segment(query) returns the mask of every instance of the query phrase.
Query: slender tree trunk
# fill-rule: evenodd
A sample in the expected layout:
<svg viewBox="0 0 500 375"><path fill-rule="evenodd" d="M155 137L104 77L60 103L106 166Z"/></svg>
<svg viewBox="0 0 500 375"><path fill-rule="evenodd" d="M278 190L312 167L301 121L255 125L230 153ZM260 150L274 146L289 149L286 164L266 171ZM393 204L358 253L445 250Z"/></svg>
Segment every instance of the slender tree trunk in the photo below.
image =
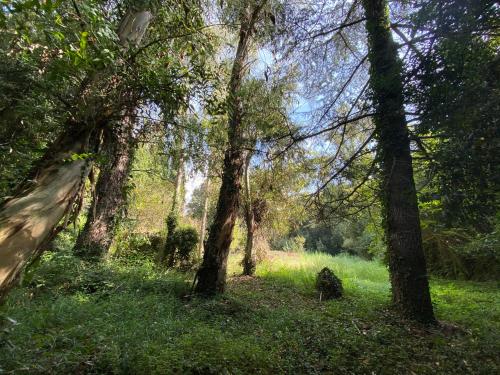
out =
<svg viewBox="0 0 500 375"><path fill-rule="evenodd" d="M406 317L425 322L435 322L430 295L422 242L416 191L414 182L409 139L405 115L400 61L397 54L397 48L392 38L390 27L389 10L386 0L363 0L367 20L366 25L369 43L370 83L377 112L374 118L383 178L382 195L386 236L392 287L393 301Z"/></svg>
<svg viewBox="0 0 500 375"><path fill-rule="evenodd" d="M205 232L206 230L208 212L209 202L209 197L210 181L208 171L208 167L204 187L204 193L203 208L201 225L200 232L200 239L198 247L198 257L201 259L204 249Z"/></svg>
<svg viewBox="0 0 500 375"><path fill-rule="evenodd" d="M182 211L184 202L184 182L185 166L184 143L184 133L183 128L179 130L177 145L177 167L174 192L171 210L167 219L167 234L164 252L164 256L168 256L167 267L173 267L175 263L175 256L176 250L174 237L176 228L178 224L179 216Z"/></svg>
<svg viewBox="0 0 500 375"><path fill-rule="evenodd" d="M255 233L256 226L251 196L249 169L252 155L249 151L246 156L244 173L245 189L245 218L247 233L245 252L242 264L243 264L243 275L252 276L255 271L256 263L253 254L254 233Z"/></svg>
<svg viewBox="0 0 500 375"><path fill-rule="evenodd" d="M87 221L75 244L75 253L83 257L97 259L107 253L114 237L115 231L127 202L127 194L126 190L135 148L135 143L133 139L134 117L133 112L124 116L121 123L104 132L103 153L107 159L100 172L93 196L93 200L88 213Z"/></svg>
<svg viewBox="0 0 500 375"><path fill-rule="evenodd" d="M229 84L227 105L229 118L228 123L228 136L229 144L225 154L221 189L219 195L215 217L210 229L202 264L196 275L197 279L195 291L200 294L209 295L224 292L226 281L227 260L232 239L232 234L237 216L244 161L244 153L242 149L243 138L242 119L242 105L239 93L245 70L244 66L247 58L249 46L255 24L266 1L264 0L253 7L249 6L243 11L236 55L233 65Z"/></svg>
<svg viewBox="0 0 500 375"><path fill-rule="evenodd" d="M89 126L80 123L76 124L69 123L66 131L54 142L38 165L34 168L29 177L19 188L16 194L0 206L0 300L4 297L16 281L25 265L32 259L39 255L43 248L59 230L58 225L65 216L69 217L82 192L85 180L90 170L91 160L86 158L74 158L74 155L85 154L91 151L89 144L92 132Z"/></svg>
<svg viewBox="0 0 500 375"><path fill-rule="evenodd" d="M171 211L177 215L182 212L184 204L184 196L183 194L185 178L185 159L183 147L182 143L180 146L178 158L178 164L176 173L174 194L173 199ZM183 140L183 136L180 138Z"/></svg>

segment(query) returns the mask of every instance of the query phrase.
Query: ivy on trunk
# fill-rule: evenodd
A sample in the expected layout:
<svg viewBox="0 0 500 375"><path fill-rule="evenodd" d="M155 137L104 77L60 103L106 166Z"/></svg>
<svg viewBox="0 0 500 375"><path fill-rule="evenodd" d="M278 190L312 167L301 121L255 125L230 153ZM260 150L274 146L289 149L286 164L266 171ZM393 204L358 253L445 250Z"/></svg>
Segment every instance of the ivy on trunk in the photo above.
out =
<svg viewBox="0 0 500 375"><path fill-rule="evenodd" d="M393 301L406 317L425 322L435 322L430 295L423 248L416 191L414 182L409 138L405 116L401 70L401 63L398 57L397 47L391 36L388 4L386 0L363 0L366 17L366 28L368 33L370 70L370 84L376 111L374 118L379 149L379 158L382 176L382 203L392 288Z"/></svg>

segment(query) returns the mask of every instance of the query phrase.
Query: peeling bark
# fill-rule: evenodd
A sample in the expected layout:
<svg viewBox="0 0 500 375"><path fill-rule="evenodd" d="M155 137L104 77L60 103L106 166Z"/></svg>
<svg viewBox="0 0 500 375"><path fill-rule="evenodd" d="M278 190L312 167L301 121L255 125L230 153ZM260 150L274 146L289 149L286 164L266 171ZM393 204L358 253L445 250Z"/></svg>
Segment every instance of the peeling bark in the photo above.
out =
<svg viewBox="0 0 500 375"><path fill-rule="evenodd" d="M65 216L70 215L73 207L82 191L85 179L90 171L91 160L86 158L72 160L72 155L88 153L92 131L83 124L70 124L69 129L55 142L32 172L29 179L21 185L16 194L5 202L0 208L0 301L4 297L16 281L25 265L39 254L58 230L57 226Z"/></svg>
<svg viewBox="0 0 500 375"><path fill-rule="evenodd" d="M382 193L382 202L392 288L393 301L406 317L425 322L435 322L429 290L425 259L422 244L418 205L414 181L409 138L405 116L401 68L401 63L397 54L397 48L391 36L388 4L386 0L363 0L367 20L366 25L369 43L370 83L377 111L374 119L379 147L379 155L383 180Z"/></svg>
<svg viewBox="0 0 500 375"><path fill-rule="evenodd" d="M93 138L105 127L110 114L98 97L86 97L86 111L80 111L83 115L77 120L68 120L63 133L53 144L14 196L3 203L0 207L0 302L4 298L10 289L14 285L25 265L32 259L41 254L44 245L69 221L58 227L61 220L72 213L73 206L81 195L83 184L89 172L91 163L90 159L79 159L71 160L72 155L91 152L91 146L95 146L100 142ZM138 45L152 17L141 17L140 28L132 16L132 27L124 27L128 21L125 17L120 26L119 35L126 47L131 40ZM83 80L80 89L82 96L86 95L88 86L99 82L100 71ZM88 114L98 115L98 118L85 118ZM117 102L123 104L121 98Z"/></svg>
<svg viewBox="0 0 500 375"><path fill-rule="evenodd" d="M135 12L128 11L120 25L118 32L120 42L124 47L128 47L132 44L138 46L142 39L152 18L152 13L146 10Z"/></svg>

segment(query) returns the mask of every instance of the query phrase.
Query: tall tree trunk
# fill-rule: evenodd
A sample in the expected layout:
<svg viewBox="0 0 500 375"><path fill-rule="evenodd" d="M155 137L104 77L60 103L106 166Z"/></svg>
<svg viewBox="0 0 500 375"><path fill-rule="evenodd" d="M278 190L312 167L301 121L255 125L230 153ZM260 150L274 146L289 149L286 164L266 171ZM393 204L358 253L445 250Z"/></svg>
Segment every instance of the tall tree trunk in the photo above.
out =
<svg viewBox="0 0 500 375"><path fill-rule="evenodd" d="M207 169L206 178L204 186L203 210L202 214L202 218L200 232L200 238L198 248L198 257L201 258L203 254L204 248L205 234L206 230L208 213L209 201L209 196L210 182L208 168Z"/></svg>
<svg viewBox="0 0 500 375"><path fill-rule="evenodd" d="M376 108L375 122L383 180L382 197L389 264L391 278L393 301L406 317L425 322L435 322L430 295L422 242L416 191L414 182L409 138L405 116L401 70L401 63L398 57L397 48L392 38L390 27L389 9L386 0L363 0L367 20L366 25L369 43L370 83Z"/></svg>
<svg viewBox="0 0 500 375"><path fill-rule="evenodd" d="M91 160L86 158L72 158L76 154L87 154L98 141L94 136L104 128L110 115L102 105L88 112L99 115L98 119L90 121L86 120L68 120L64 132L52 145L14 196L3 203L0 207L0 302L15 283L24 267L30 260L41 254L43 247L59 229L57 225L65 216L69 214L82 191L84 181L90 170ZM148 11L140 11L136 14L130 13L121 23L119 34L124 46L130 43L139 44L152 16ZM99 74L93 74L83 81L81 87L88 87L89 83L97 81ZM92 98L88 98L87 102L93 102Z"/></svg>
<svg viewBox="0 0 500 375"><path fill-rule="evenodd" d="M100 172L93 196L93 200L88 213L87 221L75 244L75 253L86 258L97 259L107 253L114 237L115 231L127 202L127 194L126 190L135 148L135 143L133 138L134 120L133 110L132 112L124 116L122 122L104 132L103 151L106 160Z"/></svg>
<svg viewBox="0 0 500 375"><path fill-rule="evenodd" d="M250 4L242 13L238 45L235 59L233 64L229 86L227 103L228 111L228 136L229 144L225 154L221 189L219 195L215 217L210 229L202 264L196 275L197 281L195 291L200 294L211 295L225 291L227 260L232 239L232 234L237 215L244 160L244 153L242 147L243 140L242 117L242 105L239 93L244 75L249 46L255 24L266 1L264 0L252 8Z"/></svg>
<svg viewBox="0 0 500 375"><path fill-rule="evenodd" d="M252 202L251 194L249 170L252 153L249 151L246 156L244 172L245 190L245 219L247 231L247 234L245 250L243 261L243 274L245 275L252 276L255 271L256 264L253 253L254 234L256 227Z"/></svg>
<svg viewBox="0 0 500 375"><path fill-rule="evenodd" d="M175 180L174 194L173 196L171 210L167 219L167 234L164 252L165 256L168 256L167 267L173 267L175 263L175 252L176 252L174 235L178 224L179 216L182 211L184 203L184 182L185 166L184 143L184 132L182 128L179 130L177 142L177 168Z"/></svg>
<svg viewBox="0 0 500 375"><path fill-rule="evenodd" d="M43 248L59 230L57 226L64 217L70 215L74 206L82 192L85 180L90 170L91 160L73 156L90 153L91 127L81 123L75 124L69 123L66 131L54 142L38 165L33 169L29 177L19 188L16 194L1 205L0 210L0 301L6 295L17 279L25 265L32 259L39 255Z"/></svg>
<svg viewBox="0 0 500 375"><path fill-rule="evenodd" d="M181 137L181 141L179 145L179 151L177 163L178 163L177 168L175 182L175 186L173 199L172 203L171 212L177 214L177 215L183 211L184 201L184 194L183 194L185 178L185 162L184 147L183 143L184 139L183 133L182 131Z"/></svg>

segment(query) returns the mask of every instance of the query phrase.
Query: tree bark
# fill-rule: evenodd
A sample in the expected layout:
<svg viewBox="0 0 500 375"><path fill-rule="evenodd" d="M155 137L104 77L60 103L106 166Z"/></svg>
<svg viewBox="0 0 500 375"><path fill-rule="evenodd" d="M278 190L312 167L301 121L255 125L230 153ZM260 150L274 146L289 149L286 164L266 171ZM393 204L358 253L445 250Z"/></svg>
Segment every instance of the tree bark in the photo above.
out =
<svg viewBox="0 0 500 375"><path fill-rule="evenodd" d="M97 259L106 254L110 247L114 237L115 231L127 202L127 194L126 190L135 148L135 143L133 139L134 119L133 111L129 114L125 115L121 123L104 132L103 149L103 154L107 158L100 172L93 196L93 200L89 210L86 223L75 244L74 252L83 258Z"/></svg>
<svg viewBox="0 0 500 375"><path fill-rule="evenodd" d="M370 84L376 109L375 122L377 139L379 144L379 155L383 180L382 193L382 203L392 288L393 302L406 317L424 322L435 322L430 295L422 241L416 191L414 182L409 138L405 116L401 69L401 63L398 57L397 47L392 38L390 27L389 10L386 0L362 0L366 15L366 28L368 33L370 70Z"/></svg>
<svg viewBox="0 0 500 375"><path fill-rule="evenodd" d="M205 231L206 231L208 211L209 201L209 197L210 181L207 167L206 181L205 179L203 207L201 226L200 231L200 239L198 247L198 257L201 259L204 249Z"/></svg>
<svg viewBox="0 0 500 375"><path fill-rule="evenodd" d="M103 129L108 122L110 113L101 103L84 112L84 115L98 115L97 119L68 120L64 131L48 150L38 165L34 168L26 182L22 184L15 195L0 206L0 300L1 302L16 281L25 265L32 259L40 255L44 245L61 229L58 225L65 215L69 215L83 188L83 183L89 172L91 164L91 158L77 158L73 160L74 155L88 153L98 142L96 135ZM121 24L119 35L120 39L138 44L144 34L143 30L148 26L151 18L141 10L141 17L130 17L122 23L132 23L135 27L123 29ZM93 74L83 80L81 86L82 94L91 83L98 81L98 74ZM89 97L85 102L93 104L95 98Z"/></svg>
<svg viewBox="0 0 500 375"><path fill-rule="evenodd" d="M249 151L246 156L244 173L245 189L245 219L247 231L247 234L245 250L243 261L243 275L252 276L255 271L256 263L253 254L254 232L255 234L256 225L251 197L249 169L252 155Z"/></svg>
<svg viewBox="0 0 500 375"><path fill-rule="evenodd" d="M54 142L38 165L33 169L29 177L19 188L15 195L0 206L0 301L15 283L25 265L32 259L39 255L45 246L59 230L57 226L64 217L69 217L75 204L83 190L84 182L90 170L91 160L85 157L79 158L73 156L89 153L92 128L80 123L68 123L66 131Z"/></svg>
<svg viewBox="0 0 500 375"><path fill-rule="evenodd" d="M242 120L243 110L239 91L243 80L248 52L254 26L266 1L264 0L254 6L248 5L242 14L238 45L232 69L228 92L227 106L228 110L228 135L229 145L225 152L224 165L221 188L219 194L215 217L210 229L202 264L196 275L197 282L195 288L196 293L207 295L212 295L224 292L226 281L227 260L232 239L232 234L237 216L244 160L244 153L242 147L243 139Z"/></svg>
<svg viewBox="0 0 500 375"><path fill-rule="evenodd" d="M179 216L183 209L184 201L184 197L183 193L184 187L185 160L184 151L184 133L183 128L179 129L177 144L177 167L174 192L171 210L168 218L167 219L167 234L164 253L168 258L167 267L173 267L175 263L175 252L176 252L174 236L176 228L178 224Z"/></svg>
<svg viewBox="0 0 500 375"><path fill-rule="evenodd" d="M177 163L177 169L176 173L174 194L172 204L171 212L177 214L177 215L183 211L184 201L184 197L183 193L184 187L185 161L184 148L184 133L181 129L179 136L178 152Z"/></svg>

